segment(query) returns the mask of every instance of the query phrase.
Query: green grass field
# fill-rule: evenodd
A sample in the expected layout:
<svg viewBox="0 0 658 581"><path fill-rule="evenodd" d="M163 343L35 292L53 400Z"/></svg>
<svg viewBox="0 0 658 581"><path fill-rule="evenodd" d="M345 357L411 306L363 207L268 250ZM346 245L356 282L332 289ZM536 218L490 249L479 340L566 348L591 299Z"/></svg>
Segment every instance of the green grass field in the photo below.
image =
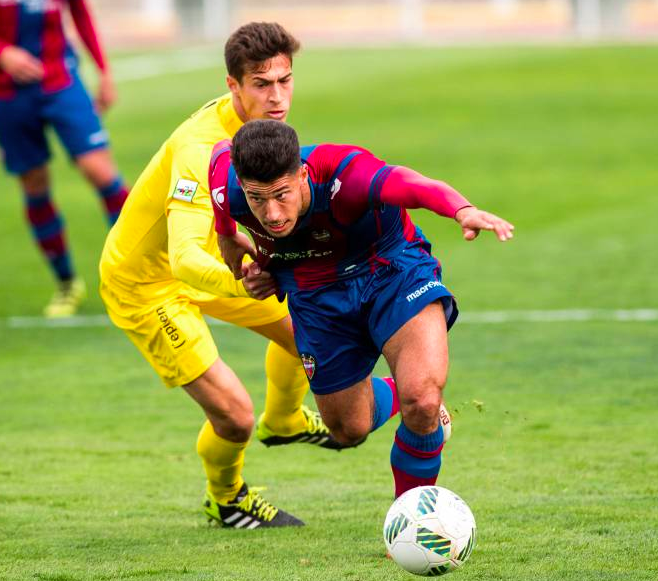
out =
<svg viewBox="0 0 658 581"><path fill-rule="evenodd" d="M246 476L251 485L268 485L266 496L308 522L303 530L243 532L208 527L200 511L204 482L194 445L202 414L183 393L166 391L145 361L119 331L109 327L55 328L18 327L13 316L37 317L51 292L51 278L28 237L16 184L2 172L0 326L0 580L78 581L119 579L257 581L371 581L412 579L384 556L381 526L393 496L388 455L396 422L390 422L359 449L336 454L301 446L267 450L255 441L248 450ZM656 217L658 213L658 46L508 48L504 47L322 51L309 49L295 62L296 93L291 120L304 142L335 141L365 145L391 163L406 164L456 186L479 205L516 223L516 239L503 246L489 237L465 244L454 223L423 213L415 213L444 265L444 280L457 295L464 315L493 310L658 309ZM656 581L658 570L658 322L613 321L458 323L451 335L451 375L445 397L456 411L454 437L446 449L439 483L458 492L471 506L479 525L479 543L468 564L453 577L465 580ZM223 73L210 69L123 82L119 85L121 101L107 119L122 171L132 181L170 131L194 109L223 89ZM56 196L66 216L75 262L93 293L81 314L101 314L96 267L106 228L96 199L57 149L54 170ZM238 328L213 327L222 354L238 372L262 410L264 341Z"/></svg>

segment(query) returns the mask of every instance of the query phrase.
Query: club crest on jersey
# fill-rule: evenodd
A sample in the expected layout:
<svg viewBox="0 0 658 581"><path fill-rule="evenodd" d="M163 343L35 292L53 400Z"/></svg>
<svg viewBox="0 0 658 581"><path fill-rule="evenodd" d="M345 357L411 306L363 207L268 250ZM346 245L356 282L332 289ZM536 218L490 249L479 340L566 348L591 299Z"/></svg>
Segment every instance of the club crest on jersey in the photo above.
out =
<svg viewBox="0 0 658 581"><path fill-rule="evenodd" d="M330 192L331 192L331 198L330 198L332 201L339 191L341 187L342 183L337 177L332 185Z"/></svg>
<svg viewBox="0 0 658 581"><path fill-rule="evenodd" d="M223 192L225 188L224 186L219 186L221 187L216 188L211 191L211 194L213 199L217 205L217 206L221 207L225 200L225 196Z"/></svg>
<svg viewBox="0 0 658 581"><path fill-rule="evenodd" d="M325 242L329 240L331 238L331 234L328 230L322 229L324 230L313 231L311 232L311 236L317 241L321 242Z"/></svg>
<svg viewBox="0 0 658 581"><path fill-rule="evenodd" d="M306 354L302 353L300 357L307 376L310 381L313 377L316 369L316 361L313 355Z"/></svg>
<svg viewBox="0 0 658 581"><path fill-rule="evenodd" d="M192 202L194 196L197 190L199 183L195 181L181 178L177 181L172 198L187 202Z"/></svg>

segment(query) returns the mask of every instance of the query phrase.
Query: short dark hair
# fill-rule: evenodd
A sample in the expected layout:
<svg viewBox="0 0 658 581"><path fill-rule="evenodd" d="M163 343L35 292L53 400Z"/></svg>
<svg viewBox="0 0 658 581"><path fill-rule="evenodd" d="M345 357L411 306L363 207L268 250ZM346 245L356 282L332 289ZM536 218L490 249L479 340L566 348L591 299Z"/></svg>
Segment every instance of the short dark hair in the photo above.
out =
<svg viewBox="0 0 658 581"><path fill-rule="evenodd" d="M282 121L271 120L255 120L245 123L234 136L231 151L231 158L235 171L241 180L249 179L264 183L268 183L286 175L294 173L301 165L299 143L297 135L294 129Z"/></svg>
<svg viewBox="0 0 658 581"><path fill-rule="evenodd" d="M241 83L245 73L256 71L263 62L275 57L279 54L283 54L288 57L292 66L293 56L300 48L300 42L279 24L270 22L252 22L242 26L232 33L225 44L224 53L226 67L229 75Z"/></svg>

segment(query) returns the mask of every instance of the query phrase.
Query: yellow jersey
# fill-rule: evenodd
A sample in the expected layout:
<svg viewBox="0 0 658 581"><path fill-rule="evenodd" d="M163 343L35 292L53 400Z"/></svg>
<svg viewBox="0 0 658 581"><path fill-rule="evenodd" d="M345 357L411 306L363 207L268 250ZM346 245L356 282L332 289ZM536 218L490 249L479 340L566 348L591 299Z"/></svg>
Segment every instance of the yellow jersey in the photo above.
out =
<svg viewBox="0 0 658 581"><path fill-rule="evenodd" d="M132 188L118 220L108 235L101 258L100 269L103 284L151 300L156 300L177 290L177 285L186 284L216 296L235 295L236 284L230 272L221 260L214 228L214 218L208 184L208 168L213 147L216 142L233 136L242 125L229 93L206 104L178 127L157 152ZM241 284L240 296L247 296Z"/></svg>

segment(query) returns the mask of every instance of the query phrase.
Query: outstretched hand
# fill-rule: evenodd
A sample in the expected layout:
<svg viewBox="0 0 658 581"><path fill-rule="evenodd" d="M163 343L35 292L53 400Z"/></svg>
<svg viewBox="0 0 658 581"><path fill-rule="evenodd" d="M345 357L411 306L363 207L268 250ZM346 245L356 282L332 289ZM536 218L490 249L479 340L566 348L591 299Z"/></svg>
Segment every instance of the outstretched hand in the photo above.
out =
<svg viewBox="0 0 658 581"><path fill-rule="evenodd" d="M474 207L466 207L459 210L455 216L455 220L460 224L463 233L464 239L470 241L475 239L479 234L481 230L486 230L493 231L499 240L505 242L513 237L514 225L495 215L478 209Z"/></svg>
<svg viewBox="0 0 658 581"><path fill-rule="evenodd" d="M219 235L219 243L220 251L225 262L237 280L242 279L246 274L243 270L243 259L246 253L253 259L256 260L256 250L249 237L245 234L239 231L232 236Z"/></svg>

